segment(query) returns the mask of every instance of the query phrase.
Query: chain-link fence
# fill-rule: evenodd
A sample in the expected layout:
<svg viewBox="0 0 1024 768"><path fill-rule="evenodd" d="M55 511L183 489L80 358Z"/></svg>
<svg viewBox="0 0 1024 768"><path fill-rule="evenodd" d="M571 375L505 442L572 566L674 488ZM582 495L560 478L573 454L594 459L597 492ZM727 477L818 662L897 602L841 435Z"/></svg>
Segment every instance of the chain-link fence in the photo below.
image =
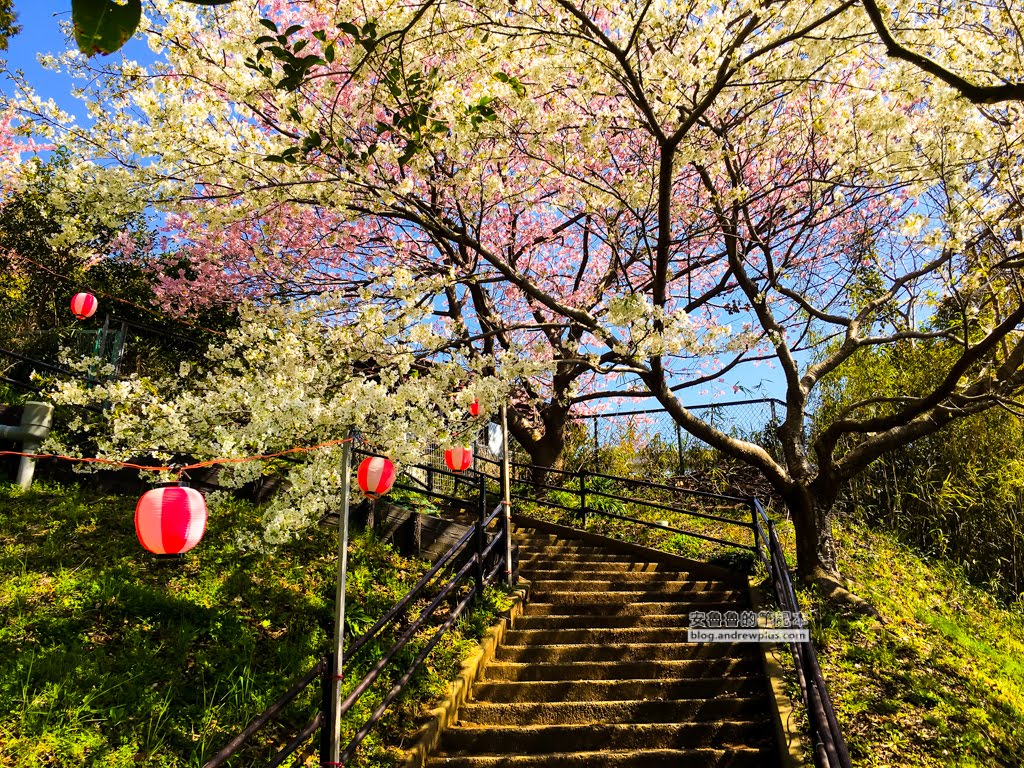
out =
<svg viewBox="0 0 1024 768"><path fill-rule="evenodd" d="M577 462L592 471L631 475L638 473L656 476L663 480L670 478L689 478L694 488L705 487L723 492L744 491L759 481L743 468L718 460L708 446L682 429L666 410L631 410L575 417L575 443L573 447ZM775 429L785 417L785 403L777 398L759 399L687 406L689 410L715 428L734 437L754 442L771 450L775 439Z"/></svg>
<svg viewBox="0 0 1024 768"><path fill-rule="evenodd" d="M575 421L585 426L595 450L629 441L638 448L657 442L664 446L677 446L682 451L691 439L666 410L658 409L624 411L574 417ZM780 423L785 414L785 402L772 398L687 406L689 410L715 428L731 435L746 439L755 439L767 429Z"/></svg>

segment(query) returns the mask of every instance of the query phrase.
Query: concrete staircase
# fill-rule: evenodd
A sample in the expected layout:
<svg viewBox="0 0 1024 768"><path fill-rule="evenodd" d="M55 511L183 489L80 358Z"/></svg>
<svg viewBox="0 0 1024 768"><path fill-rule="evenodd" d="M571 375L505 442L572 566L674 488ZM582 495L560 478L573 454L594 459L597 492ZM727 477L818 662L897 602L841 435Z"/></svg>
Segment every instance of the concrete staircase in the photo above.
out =
<svg viewBox="0 0 1024 768"><path fill-rule="evenodd" d="M632 554L622 554L587 540L520 527L517 532L522 577L531 582L531 598L472 691L472 700L459 710L458 723L443 733L439 753L430 758L428 768L562 768L586 766L613 768L687 768L691 766L776 766L779 762L759 648L748 644L687 644L687 613L697 611L749 609L748 591L737 582L699 576Z"/></svg>

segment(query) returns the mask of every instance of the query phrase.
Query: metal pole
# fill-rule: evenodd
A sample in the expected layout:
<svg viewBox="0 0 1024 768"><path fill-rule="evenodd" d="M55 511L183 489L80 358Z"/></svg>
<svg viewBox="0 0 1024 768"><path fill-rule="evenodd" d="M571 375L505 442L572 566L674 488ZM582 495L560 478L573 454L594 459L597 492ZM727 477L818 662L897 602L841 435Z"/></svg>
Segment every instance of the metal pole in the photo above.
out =
<svg viewBox="0 0 1024 768"><path fill-rule="evenodd" d="M752 528L754 543L755 556L761 560L761 541L758 533L759 517L757 505L757 499L751 496L750 504Z"/></svg>
<svg viewBox="0 0 1024 768"><path fill-rule="evenodd" d="M584 470L580 470L578 475L580 510L580 520L581 526L585 531L587 524L587 514L586 481L585 483L586 473Z"/></svg>
<svg viewBox="0 0 1024 768"><path fill-rule="evenodd" d="M503 403L500 410L502 433L502 453L501 474L503 507L504 507L503 519L505 531L505 561L506 583L510 588L514 586L514 580L512 560L513 548L512 543L511 498L510 458L509 453L507 419L507 405Z"/></svg>
<svg viewBox="0 0 1024 768"><path fill-rule="evenodd" d="M485 568L483 557L486 541L486 534L483 521L487 518L486 499L486 478L480 474L478 482L478 516L475 524L476 554L475 585L476 594L474 600L478 601L483 596Z"/></svg>
<svg viewBox="0 0 1024 768"><path fill-rule="evenodd" d="M594 442L595 446L594 451L594 467L598 472L600 469L599 446L598 425L598 416L593 416L593 426Z"/></svg>
<svg viewBox="0 0 1024 768"><path fill-rule="evenodd" d="M351 466L351 442L345 442L343 446L342 465L342 508L339 517L339 565L337 581L335 620L334 662L335 672L332 688L331 705L328 722L330 729L330 748L329 763L339 764L341 731L340 709L342 686L345 607L345 589L347 570L347 555Z"/></svg>
<svg viewBox="0 0 1024 768"><path fill-rule="evenodd" d="M684 473L683 444L680 424L676 423L677 448L678 452L678 462L679 474L681 477Z"/></svg>

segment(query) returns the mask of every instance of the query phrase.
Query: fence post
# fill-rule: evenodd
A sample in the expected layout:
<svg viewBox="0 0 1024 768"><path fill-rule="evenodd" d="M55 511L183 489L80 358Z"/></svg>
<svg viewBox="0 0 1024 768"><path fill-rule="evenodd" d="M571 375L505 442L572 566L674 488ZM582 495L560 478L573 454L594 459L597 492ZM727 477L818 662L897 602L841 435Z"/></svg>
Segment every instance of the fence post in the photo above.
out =
<svg viewBox="0 0 1024 768"><path fill-rule="evenodd" d="M586 481L585 483L586 473L583 469L578 472L579 493L580 507L580 518L581 526L584 530L587 524L586 491Z"/></svg>
<svg viewBox="0 0 1024 768"><path fill-rule="evenodd" d="M600 468L599 440L598 427L598 417L596 414L593 418L594 449L594 466L598 471Z"/></svg>
<svg viewBox="0 0 1024 768"><path fill-rule="evenodd" d="M677 422L675 425L677 440L678 464L679 475L682 476L685 470L684 465L684 455L681 428Z"/></svg>
<svg viewBox="0 0 1024 768"><path fill-rule="evenodd" d="M501 407L502 447L502 461L500 467L500 474L502 494L504 535L505 539L505 570L507 587L515 587L516 578L513 569L513 554L511 508L511 471L508 438L507 415L507 406L503 403Z"/></svg>
<svg viewBox="0 0 1024 768"><path fill-rule="evenodd" d="M320 734L319 761L322 766L330 762L332 731L331 725L334 721L334 707L333 684L337 674L336 656L332 653L328 653L326 663L321 676L321 708L324 716Z"/></svg>
<svg viewBox="0 0 1024 768"><path fill-rule="evenodd" d="M487 514L486 503L486 478L481 474L478 479L478 515L475 524L476 554L475 583L476 595L475 599L479 600L482 596L484 585L485 565L483 559L483 555L486 544L486 534L484 523Z"/></svg>

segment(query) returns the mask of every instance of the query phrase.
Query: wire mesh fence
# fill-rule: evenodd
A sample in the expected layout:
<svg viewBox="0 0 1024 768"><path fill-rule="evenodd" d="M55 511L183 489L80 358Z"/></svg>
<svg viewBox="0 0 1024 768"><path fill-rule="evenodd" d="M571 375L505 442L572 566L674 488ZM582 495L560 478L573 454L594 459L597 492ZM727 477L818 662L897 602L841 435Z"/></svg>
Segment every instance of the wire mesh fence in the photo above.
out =
<svg viewBox="0 0 1024 768"><path fill-rule="evenodd" d="M668 411L650 409L577 416L573 419L585 433L584 439L591 444L594 456L599 456L602 449L627 444L638 450L649 449L676 450L680 456L695 444L697 440L680 427ZM775 427L780 424L785 414L785 402L772 398L759 399L687 406L689 410L713 427L734 437L760 442Z"/></svg>

